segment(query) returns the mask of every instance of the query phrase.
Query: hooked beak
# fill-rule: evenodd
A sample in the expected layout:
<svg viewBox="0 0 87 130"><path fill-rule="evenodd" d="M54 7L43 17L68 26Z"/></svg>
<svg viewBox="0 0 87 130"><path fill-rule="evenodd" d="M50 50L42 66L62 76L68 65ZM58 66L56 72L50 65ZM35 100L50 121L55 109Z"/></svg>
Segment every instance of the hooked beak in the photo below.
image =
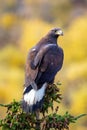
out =
<svg viewBox="0 0 87 130"><path fill-rule="evenodd" d="M64 35L62 30L61 29L55 32L57 33L55 34L63 36Z"/></svg>

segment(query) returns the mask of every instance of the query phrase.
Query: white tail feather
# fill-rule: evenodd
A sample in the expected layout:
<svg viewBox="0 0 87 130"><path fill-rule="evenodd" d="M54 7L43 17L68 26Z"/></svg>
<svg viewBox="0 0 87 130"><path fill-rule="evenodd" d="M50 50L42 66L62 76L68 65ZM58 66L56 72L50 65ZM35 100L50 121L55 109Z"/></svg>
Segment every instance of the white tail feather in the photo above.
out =
<svg viewBox="0 0 87 130"><path fill-rule="evenodd" d="M35 90L33 89L27 93L24 94L24 101L27 102L28 105L31 106L34 104L36 104L36 103L41 101L43 99L45 92L46 86L47 88L47 83L44 83L42 87L38 90Z"/></svg>

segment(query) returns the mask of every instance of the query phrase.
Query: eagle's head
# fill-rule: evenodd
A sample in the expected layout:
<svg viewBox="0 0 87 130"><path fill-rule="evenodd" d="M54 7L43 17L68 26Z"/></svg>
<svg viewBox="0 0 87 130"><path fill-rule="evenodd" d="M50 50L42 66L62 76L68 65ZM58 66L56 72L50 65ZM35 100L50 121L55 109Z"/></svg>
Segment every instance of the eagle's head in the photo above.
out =
<svg viewBox="0 0 87 130"><path fill-rule="evenodd" d="M51 29L48 33L48 36L58 38L56 37L63 36L63 30L62 32L61 28L55 28Z"/></svg>

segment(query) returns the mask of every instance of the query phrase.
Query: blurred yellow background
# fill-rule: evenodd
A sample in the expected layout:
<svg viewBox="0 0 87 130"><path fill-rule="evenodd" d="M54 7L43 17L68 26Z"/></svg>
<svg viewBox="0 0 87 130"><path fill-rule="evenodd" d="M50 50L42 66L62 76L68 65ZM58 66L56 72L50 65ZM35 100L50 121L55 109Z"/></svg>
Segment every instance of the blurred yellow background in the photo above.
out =
<svg viewBox="0 0 87 130"><path fill-rule="evenodd" d="M50 0L51 1L45 0L0 0L0 103L2 103L6 104L10 102L14 99L19 100L21 100L22 96L24 80L25 63L27 54L29 49L37 43L51 28L56 27L60 27L63 29L64 33L64 37L60 37L58 43L64 50L64 62L62 70L57 74L55 81L56 82L60 81L62 84L60 89L63 97L62 104L60 104L60 107L59 112L62 113L66 111L67 109L72 114L76 116L80 114L87 113L87 1L85 0L60 0L62 1L54 0L56 1ZM84 117L81 119L75 124L70 125L70 129L73 130L86 130L87 128L87 117ZM3 108L0 108L0 118L4 117L5 113L5 109L4 111Z"/></svg>

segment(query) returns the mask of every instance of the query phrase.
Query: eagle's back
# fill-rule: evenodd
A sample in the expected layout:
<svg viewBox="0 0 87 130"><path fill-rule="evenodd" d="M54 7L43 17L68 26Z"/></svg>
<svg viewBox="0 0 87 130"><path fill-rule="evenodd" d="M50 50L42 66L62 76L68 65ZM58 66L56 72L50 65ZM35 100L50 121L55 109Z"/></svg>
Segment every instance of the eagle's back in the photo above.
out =
<svg viewBox="0 0 87 130"><path fill-rule="evenodd" d="M38 84L43 84L45 82L51 83L54 79L57 72L61 69L63 63L63 59L64 55L63 57L63 52L62 48L61 48L57 46L58 47L54 47L48 50L46 54L45 54L41 63L41 65L39 69L39 74L40 72L40 71L44 70L45 65L47 68L41 75L42 76L38 79L36 79Z"/></svg>

